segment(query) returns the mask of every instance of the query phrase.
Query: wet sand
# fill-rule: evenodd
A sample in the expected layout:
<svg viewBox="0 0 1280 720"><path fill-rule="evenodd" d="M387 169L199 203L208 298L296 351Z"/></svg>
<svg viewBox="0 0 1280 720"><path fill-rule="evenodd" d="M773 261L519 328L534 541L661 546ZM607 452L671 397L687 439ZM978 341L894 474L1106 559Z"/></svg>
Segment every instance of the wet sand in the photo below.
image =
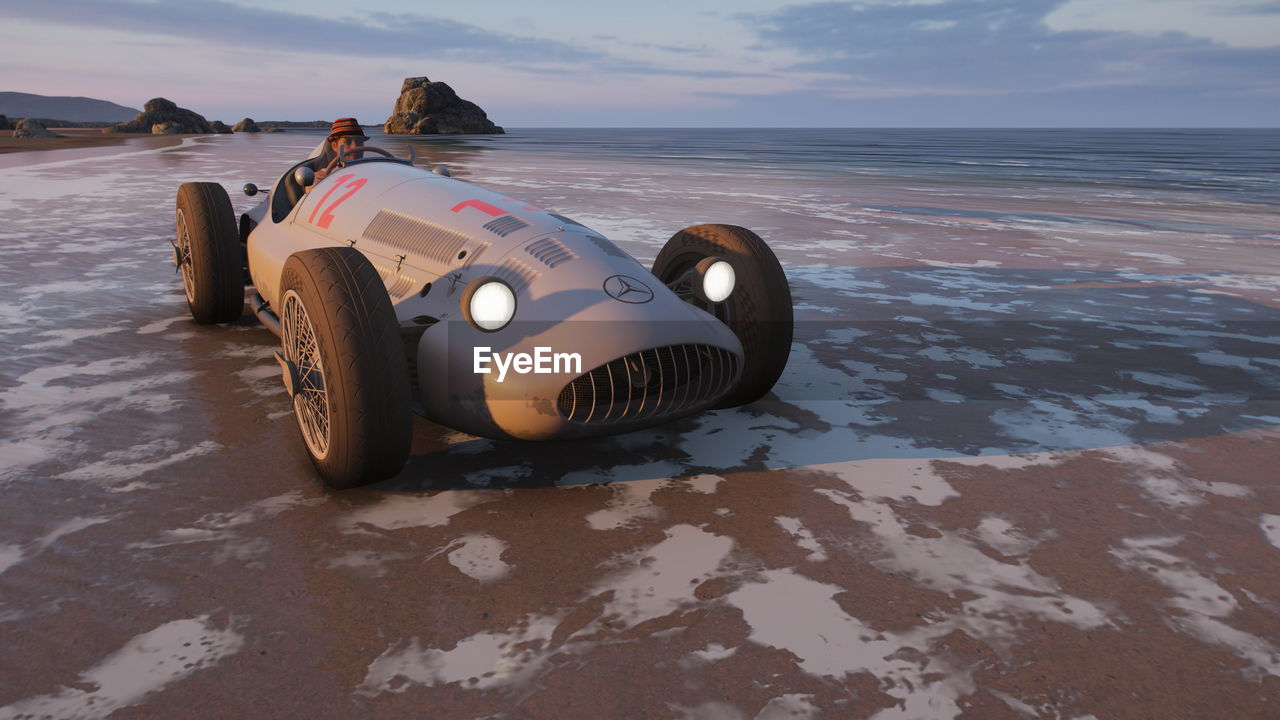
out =
<svg viewBox="0 0 1280 720"><path fill-rule="evenodd" d="M18 138L12 136L12 131L0 132L0 153L6 153L104 147L120 145L129 140L149 137L153 136L106 133L97 128L53 128L49 131L61 136L53 138ZM170 135L156 137L165 141L162 146L170 146L179 144L182 138L192 136Z"/></svg>
<svg viewBox="0 0 1280 720"><path fill-rule="evenodd" d="M250 318L228 327L193 326L167 254L172 198L179 181L213 178L232 189L315 144L281 135L190 139L180 147L16 168L0 183L4 243L0 431L0 717L169 717L376 717L967 718L1266 718L1280 702L1280 492L1280 264L1262 252L1278 233L1274 209L1189 203L1165 214L1134 200L961 198L933 203L953 212L918 212L929 193L863 183L857 193L815 180L798 193L785 181L663 176L663 168L440 152L456 173L599 228L647 263L677 224L727 218L762 231L788 268L799 320L791 361L776 393L750 408L716 411L656 429L592 442L531 444L484 441L416 419L413 455L400 477L355 492L327 493L313 476L271 358L277 340ZM1044 215L1201 223L1122 235L1105 220L1057 225L998 217L975 222L973 208Z"/></svg>
<svg viewBox="0 0 1280 720"><path fill-rule="evenodd" d="M77 148L110 146L122 144L130 136L102 133L98 128L53 128L49 131L60 137L46 138L13 138L12 129L0 131L0 153L6 153Z"/></svg>
<svg viewBox="0 0 1280 720"><path fill-rule="evenodd" d="M163 136L101 133L98 128L56 128L49 130L64 137L48 138L12 138L12 131L0 131L0 168L18 167L34 163L52 162L110 155L123 149L134 150L155 149L180 145L185 138L200 137L196 135L167 135Z"/></svg>

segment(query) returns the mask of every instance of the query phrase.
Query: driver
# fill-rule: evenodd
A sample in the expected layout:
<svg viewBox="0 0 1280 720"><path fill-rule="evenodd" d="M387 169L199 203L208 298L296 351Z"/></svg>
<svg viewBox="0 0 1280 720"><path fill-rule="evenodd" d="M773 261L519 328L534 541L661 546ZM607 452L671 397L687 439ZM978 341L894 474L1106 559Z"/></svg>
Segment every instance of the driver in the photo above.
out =
<svg viewBox="0 0 1280 720"><path fill-rule="evenodd" d="M315 181L319 182L336 166L341 152L345 152L345 159L352 160L360 158L362 153L357 149L363 145L367 137L356 119L348 117L335 120L332 124L330 133L319 152L311 166L315 173Z"/></svg>

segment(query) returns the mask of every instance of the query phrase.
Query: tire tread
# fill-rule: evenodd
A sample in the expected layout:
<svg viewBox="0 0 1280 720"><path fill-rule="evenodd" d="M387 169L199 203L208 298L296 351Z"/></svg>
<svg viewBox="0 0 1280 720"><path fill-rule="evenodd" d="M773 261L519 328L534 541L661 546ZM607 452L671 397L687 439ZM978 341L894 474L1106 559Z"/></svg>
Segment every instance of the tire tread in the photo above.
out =
<svg viewBox="0 0 1280 720"><path fill-rule="evenodd" d="M191 182L180 185L176 200L177 208L183 211L191 241L191 263L196 286L194 300L188 302L193 318L199 325L235 321L243 315L244 303L243 273L235 214L226 191L219 183Z"/></svg>
<svg viewBox="0 0 1280 720"><path fill-rule="evenodd" d="M354 248L330 247L296 253L288 260L282 279L282 292L293 288L303 301L317 334L330 397L331 417L330 450L325 459L311 459L330 487L349 488L393 476L401 469L408 456L412 429L408 368L400 347L398 327L386 288L368 260Z"/></svg>

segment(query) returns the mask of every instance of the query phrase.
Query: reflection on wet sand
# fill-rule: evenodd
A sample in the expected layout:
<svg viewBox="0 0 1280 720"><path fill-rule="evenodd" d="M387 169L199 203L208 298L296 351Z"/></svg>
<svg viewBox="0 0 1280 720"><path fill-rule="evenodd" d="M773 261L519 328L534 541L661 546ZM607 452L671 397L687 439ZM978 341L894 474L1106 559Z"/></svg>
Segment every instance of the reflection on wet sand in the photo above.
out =
<svg viewBox="0 0 1280 720"><path fill-rule="evenodd" d="M0 717L181 717L209 697L235 716L349 717L360 713L444 717L720 717L1262 716L1279 686L1280 516L1273 470L1280 442L1280 271L1252 250L1278 229L1262 208L1183 204L1176 225L1145 215L1159 196L1080 200L962 195L943 183L910 189L863 177L858 201L832 177L733 179L710 165L676 178L655 164L501 152L486 144L427 143L418 156L594 226L646 261L679 226L712 219L753 226L773 242L788 269L799 310L792 360L775 393L753 407L710 412L657 429L589 442L534 444L482 440L416 420L413 456L402 475L368 489L328 494L314 478L271 358L277 340L251 320L212 329L191 325L167 252L172 196L179 181L210 178L233 188L306 153L315 142L304 134L213 138L147 152L16 167L0 183L3 360L0 379Z"/></svg>

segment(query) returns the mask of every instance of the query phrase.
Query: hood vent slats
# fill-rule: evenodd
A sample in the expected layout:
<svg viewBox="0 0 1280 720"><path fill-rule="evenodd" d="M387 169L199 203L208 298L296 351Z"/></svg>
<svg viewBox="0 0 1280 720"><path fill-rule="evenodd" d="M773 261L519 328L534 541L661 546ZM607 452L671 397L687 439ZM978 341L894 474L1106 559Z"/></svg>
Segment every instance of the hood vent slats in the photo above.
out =
<svg viewBox="0 0 1280 720"><path fill-rule="evenodd" d="M576 254L563 243L553 237L546 237L527 246L526 251L536 259L549 267L553 269L559 265L576 258Z"/></svg>
<svg viewBox="0 0 1280 720"><path fill-rule="evenodd" d="M490 243L478 240L464 233L384 208L374 218L364 230L359 242L361 247L373 246L370 251L390 257L405 255L411 265L416 258L422 258L433 266L426 269L443 271L460 265L470 264Z"/></svg>
<svg viewBox="0 0 1280 720"><path fill-rule="evenodd" d="M529 227L529 223L518 217L513 215L505 215L485 224L483 228L501 237L505 237L516 231Z"/></svg>

